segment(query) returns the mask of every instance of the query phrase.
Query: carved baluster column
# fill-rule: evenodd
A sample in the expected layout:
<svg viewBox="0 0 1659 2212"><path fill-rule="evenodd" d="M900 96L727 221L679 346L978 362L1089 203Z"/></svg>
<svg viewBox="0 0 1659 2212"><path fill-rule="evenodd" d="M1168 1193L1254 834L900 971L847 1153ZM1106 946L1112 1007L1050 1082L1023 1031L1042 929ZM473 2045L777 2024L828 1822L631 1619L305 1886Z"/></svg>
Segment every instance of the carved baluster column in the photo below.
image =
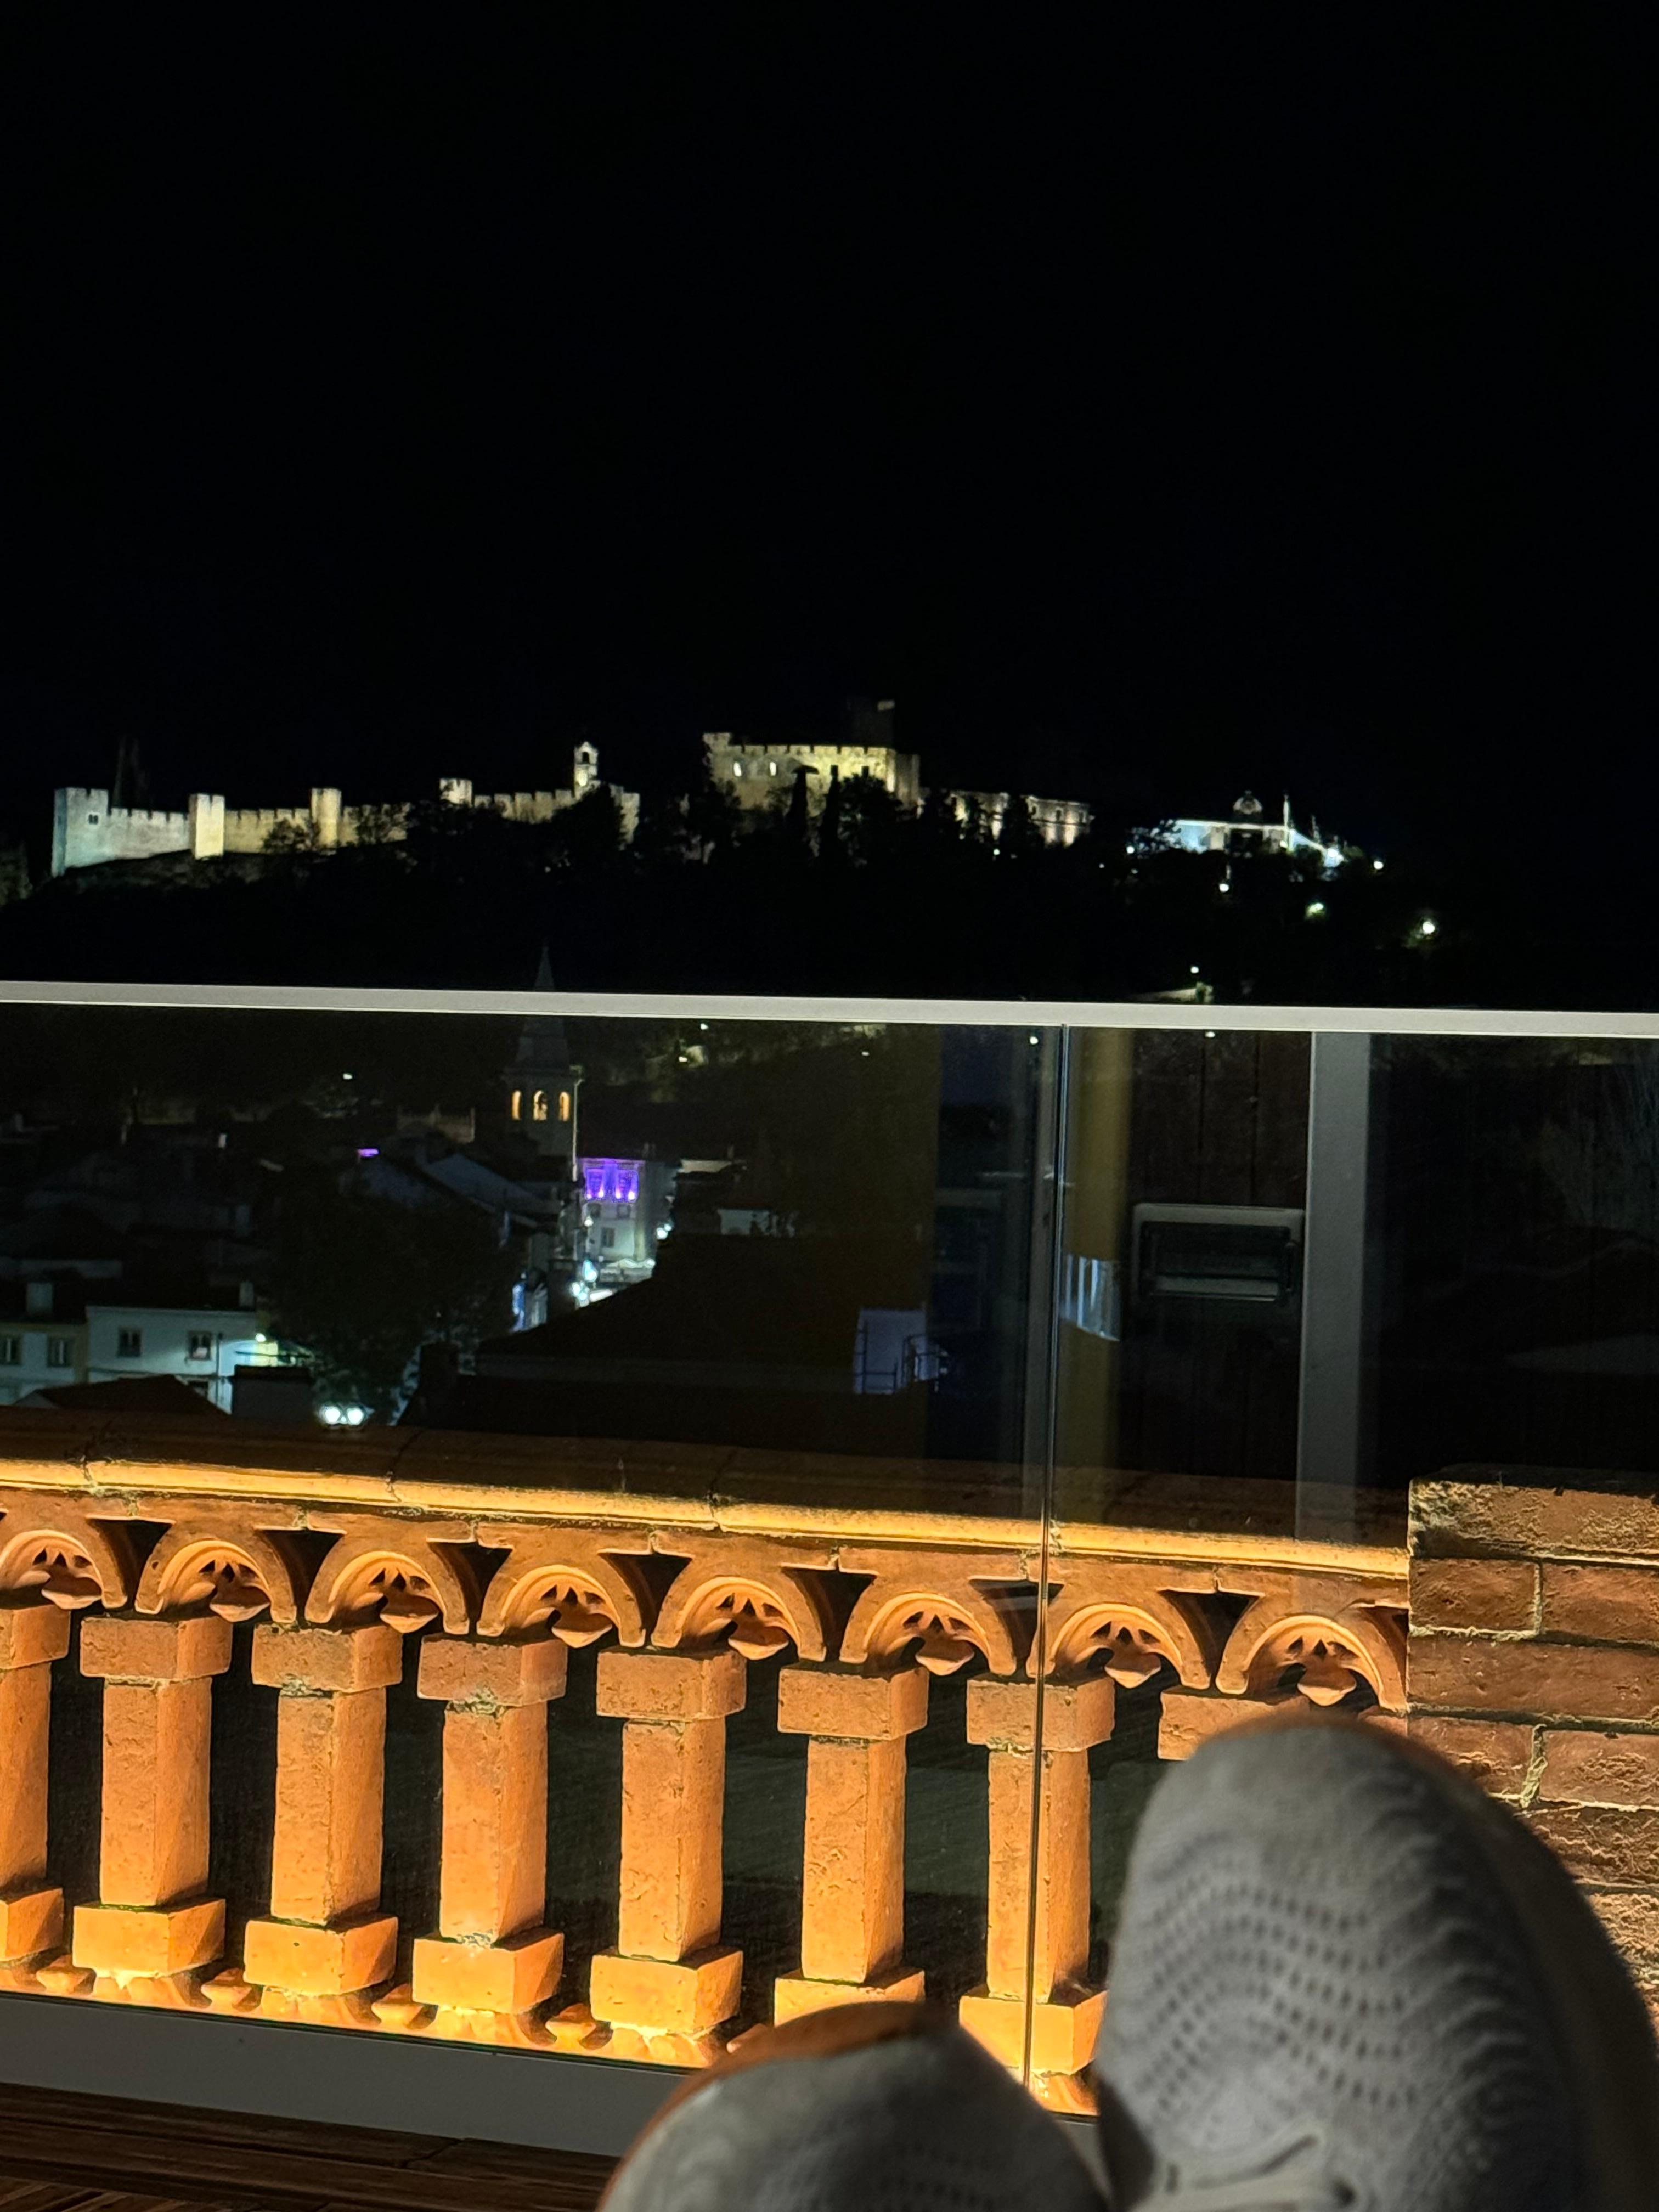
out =
<svg viewBox="0 0 1659 2212"><path fill-rule="evenodd" d="M322 2018L371 2018L363 1994L390 1979L396 1959L398 1920L380 1912L386 1687L401 1677L402 1639L395 1629L375 1624L342 1628L259 1626L255 1632L252 1674L256 1682L279 1690L277 1765L270 1917L250 1921L246 1936L245 1980L263 1989L262 2008L280 2017L298 2011Z"/></svg>
<svg viewBox="0 0 1659 2212"><path fill-rule="evenodd" d="M560 1641L495 1642L432 1636L421 1647L417 1685L421 1697L445 1700L440 1933L415 1942L410 1994L416 2006L438 2008L438 2031L477 2033L476 2017L450 2021L445 2015L498 2014L503 2029L554 1995L562 1967L563 1936L545 1928L547 1844L548 1704L565 1692L568 1654Z"/></svg>
<svg viewBox="0 0 1659 2212"><path fill-rule="evenodd" d="M779 1679L779 1730L809 1736L800 1971L779 1978L775 1986L775 2017L780 2021L826 2006L878 1998L921 2000L925 1975L902 1969L906 1738L927 1723L928 1676L914 1664L889 1673L796 1665L783 1668Z"/></svg>
<svg viewBox="0 0 1659 2212"><path fill-rule="evenodd" d="M70 1626L67 1613L47 1602L0 1604L0 1986L5 1983L6 1972L53 1949L61 1941L64 1915L61 1889L46 1884L48 1750L52 1663L67 1653Z"/></svg>
<svg viewBox="0 0 1659 2212"><path fill-rule="evenodd" d="M623 1721L622 1838L617 1945L592 1960L591 2003L595 2018L618 2031L619 2056L636 2036L643 2045L665 2036L693 2039L700 2047L681 2054L685 2063L712 2055L712 2031L737 2011L743 1953L720 1946L722 1895L726 1720L744 1707L746 1689L744 1661L725 1648L706 1652L604 1650L599 1660L597 1711Z"/></svg>
<svg viewBox="0 0 1659 2212"><path fill-rule="evenodd" d="M1091 1894L1089 1749L1111 1735L1115 1715L1115 1685L1098 1675L1045 1686L1040 1778L1034 1746L1037 1689L1030 1682L975 1678L967 1690L969 1740L988 1746L990 1888L988 1899L987 1985L960 2000L961 2022L1003 2062L1017 2068L1024 2063L1027 1991L1033 2001L1032 2075L1055 2077L1052 2101L1069 2102L1060 2085L1089 2063L1105 1999L1082 1986L1087 1966ZM1032 1862L1034 1783L1040 1789L1035 1868Z"/></svg>
<svg viewBox="0 0 1659 2212"><path fill-rule="evenodd" d="M228 1668L231 1654L231 1625L211 1614L171 1620L88 1615L82 1629L80 1657L82 1674L104 1679L100 1899L75 1909L72 1948L73 1964L124 1989L136 1978L166 1978L210 1965L223 1951L224 1900L207 1898L211 1678Z"/></svg>

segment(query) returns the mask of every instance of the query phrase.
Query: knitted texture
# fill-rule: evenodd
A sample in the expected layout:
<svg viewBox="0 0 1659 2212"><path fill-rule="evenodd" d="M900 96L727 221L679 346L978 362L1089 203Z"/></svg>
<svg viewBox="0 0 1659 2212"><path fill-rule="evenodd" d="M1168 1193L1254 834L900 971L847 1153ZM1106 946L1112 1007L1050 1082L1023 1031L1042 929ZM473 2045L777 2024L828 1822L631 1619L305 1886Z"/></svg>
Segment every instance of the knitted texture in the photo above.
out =
<svg viewBox="0 0 1659 2212"><path fill-rule="evenodd" d="M1133 1849L1110 1973L1110 1995L1095 2063L1149 2148L1157 2168L1139 2202L1257 2208L1354 2205L1370 2212L1561 2212L1576 2202L1572 2119L1547 2005L1526 1941L1443 1782L1370 1729L1310 1725L1220 1737L1159 1783Z"/></svg>
<svg viewBox="0 0 1659 2212"><path fill-rule="evenodd" d="M811 2058L772 2061L710 2082L647 2135L614 2181L605 2212L1103 2212L1097 2189L1057 2126L980 2046L957 2029Z"/></svg>

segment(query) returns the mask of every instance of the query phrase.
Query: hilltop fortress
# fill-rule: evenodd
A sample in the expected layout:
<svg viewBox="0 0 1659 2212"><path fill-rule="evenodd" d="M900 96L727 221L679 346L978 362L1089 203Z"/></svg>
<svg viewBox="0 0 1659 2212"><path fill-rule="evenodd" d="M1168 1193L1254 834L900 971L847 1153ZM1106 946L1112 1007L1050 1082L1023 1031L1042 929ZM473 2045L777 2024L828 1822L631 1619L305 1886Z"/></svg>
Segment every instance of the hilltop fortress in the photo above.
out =
<svg viewBox="0 0 1659 2212"><path fill-rule="evenodd" d="M52 874L177 854L201 862L228 855L255 855L289 842L325 851L364 842L400 839L405 834L403 806L348 806L337 787L313 787L306 807L231 809L222 794L192 793L183 812L112 805L109 790L70 787L54 793ZM912 815L924 804L919 755L900 751L893 743L893 702L854 709L844 744L769 744L712 732L702 739L708 775L748 817L784 805L799 776L805 779L810 812L818 815L832 783L869 775ZM516 823L544 823L602 787L597 748L586 741L574 749L570 784L560 789L489 794L476 793L469 779L445 778L438 796L452 806L493 811ZM1028 817L1049 845L1069 846L1088 831L1093 817L1086 803L1024 795ZM959 821L977 823L994 842L1000 838L1012 798L1007 792L952 792L944 794ZM619 810L624 839L631 840L640 818L639 794L610 787Z"/></svg>
<svg viewBox="0 0 1659 2212"><path fill-rule="evenodd" d="M745 812L766 809L788 793L799 772L806 775L809 811L820 812L831 782L867 775L888 790L905 812L916 812L925 799L919 755L897 749L894 741L894 702L884 701L851 711L848 742L834 744L772 744L738 738L729 732L705 732L703 744L708 775L716 787L730 793ZM1069 846L1090 829L1093 814L1086 803L1024 794L1030 820L1046 843ZM994 842L1000 840L1012 797L1007 792L952 792L945 794L959 822L978 821Z"/></svg>
<svg viewBox="0 0 1659 2212"><path fill-rule="evenodd" d="M183 813L111 806L107 790L64 788L54 793L52 874L105 864L184 854L197 860L264 852L276 830L325 851L357 843L371 821L370 837L396 839L404 836L403 809L346 805L337 787L313 787L307 807L231 810L222 794L192 793ZM465 779L443 779L439 795L447 804L495 811L516 822L544 822L600 787L598 749L584 742L574 748L570 786L556 790L480 795ZM626 837L631 837L638 821L639 795L614 789Z"/></svg>

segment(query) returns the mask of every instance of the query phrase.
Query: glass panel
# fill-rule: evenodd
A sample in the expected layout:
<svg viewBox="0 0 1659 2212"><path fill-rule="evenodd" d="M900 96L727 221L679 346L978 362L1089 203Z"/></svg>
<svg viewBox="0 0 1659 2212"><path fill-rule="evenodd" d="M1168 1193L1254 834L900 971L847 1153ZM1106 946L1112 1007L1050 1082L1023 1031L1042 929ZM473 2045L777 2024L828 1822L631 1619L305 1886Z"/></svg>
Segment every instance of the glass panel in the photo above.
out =
<svg viewBox="0 0 1659 2212"><path fill-rule="evenodd" d="M1024 1892L989 1874L1030 1854L1029 1799L987 1773L1036 1719L1028 1661L1052 1432L1054 1165L1061 1041L1025 1027L568 1018L550 994L509 1017L3 1007L0 1028L0 1598L27 1610L53 1593L78 1616L41 1761L51 1881L82 1918L46 1990L94 1995L106 1906L143 1907L189 2001L336 2024L691 2065L744 2022L886 1988L958 2004L1013 2064L1025 2051ZM98 1798L100 1733L144 1671L192 1684L209 1727ZM146 1790L211 1803L204 1863L132 1869ZM51 1496L23 1504L45 1455Z"/></svg>
<svg viewBox="0 0 1659 2212"><path fill-rule="evenodd" d="M1310 1039L1301 1035L1101 1029L1070 1032L1059 1358L1058 1508L1071 1517L1107 1517L1114 1498L1171 1496L1192 1479L1282 1486L1260 1492L1258 1509L1294 1524L1308 1203Z"/></svg>
<svg viewBox="0 0 1659 2212"><path fill-rule="evenodd" d="M1659 1047L1650 1042L1404 1038L1377 1039L1372 1091L1367 1351L1367 1479L1392 1488L1458 1463L1644 1471L1656 1466L1655 1415L1659 1382Z"/></svg>
<svg viewBox="0 0 1659 2212"><path fill-rule="evenodd" d="M1109 1977L1110 1933L1133 1830L1163 1765L1239 1721L1305 1701L1389 1720L1405 1712L1406 1492L1412 1481L1461 1468L1559 1490L1577 1470L1651 1471L1659 1393L1659 1044L1645 1041L1097 1029L1067 1033L1055 1455L1037 1663L1042 1673L1038 1849L1046 1911L1032 1917L1032 2072L1045 2095L1075 2103L1089 2010Z"/></svg>
<svg viewBox="0 0 1659 2212"><path fill-rule="evenodd" d="M1091 1027L1067 1031L1056 1357L1055 1450L1037 1663L1043 1686L1035 1758L1039 1908L1030 1911L1031 2081L1044 2100L1066 2112L1088 2106L1087 2074L1130 1844L1163 1763L1300 1682L1358 1703L1378 1701L1322 1616L1357 1595L1404 1605L1403 1580L1384 1577L1352 1591L1340 1581L1360 1509L1342 1389L1356 1385L1362 1348L1351 1288L1364 1233L1364 1115L1355 1158L1349 1040L1275 1030Z"/></svg>

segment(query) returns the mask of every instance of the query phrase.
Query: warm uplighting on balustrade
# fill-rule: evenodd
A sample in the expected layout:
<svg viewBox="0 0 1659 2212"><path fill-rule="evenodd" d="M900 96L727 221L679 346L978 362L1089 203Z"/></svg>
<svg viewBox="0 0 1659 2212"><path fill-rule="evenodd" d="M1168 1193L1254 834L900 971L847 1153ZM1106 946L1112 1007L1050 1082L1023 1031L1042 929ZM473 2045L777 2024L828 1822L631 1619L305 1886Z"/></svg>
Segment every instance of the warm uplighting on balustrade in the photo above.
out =
<svg viewBox="0 0 1659 2212"><path fill-rule="evenodd" d="M1036 1639L1042 1532L1024 1520L891 1510L836 1513L776 1462L781 1498L714 1505L708 1482L652 1496L647 1468L617 1480L613 1447L518 1446L507 1479L488 1440L447 1439L441 1475L387 1474L371 1436L236 1439L235 1459L204 1457L201 1442L130 1447L118 1468L62 1448L47 1418L18 1417L0 1460L0 1979L9 1989L690 2065L707 2063L744 2019L744 1948L726 1921L726 1735L763 1668L775 1670L778 1732L800 1747L805 1804L797 1956L763 1997L773 2015L929 1990L933 1961L907 1929L904 1859L908 1745L927 1723L932 1686L966 1673L966 1738L985 1750L983 1980L959 1998L963 2021L1010 2065L1030 2064L1050 2102L1075 2106L1103 1997L1090 1982L1090 1751L1111 1737L1121 1697L1158 1685L1161 1755L1179 1758L1213 1730L1290 1700L1358 1702L1385 1719L1404 1714L1406 1560L1400 1547L1110 1527L1059 1530L1049 1540L1047 1619ZM621 1734L621 1800L611 1937L574 1972L545 1901L562 1846L548 1784L572 1652L597 1644L596 1716ZM404 1928L382 1899L388 1692L404 1680L441 1712L441 1824L434 1924ZM102 1683L102 1778L96 1890L63 1895L46 1820L52 1674L68 1663L76 1613L80 1673ZM210 1805L211 1713L248 1623L252 1680L276 1696L275 1770L258 1802ZM212 1821L270 1821L270 1885L234 1941L210 1875Z"/></svg>

